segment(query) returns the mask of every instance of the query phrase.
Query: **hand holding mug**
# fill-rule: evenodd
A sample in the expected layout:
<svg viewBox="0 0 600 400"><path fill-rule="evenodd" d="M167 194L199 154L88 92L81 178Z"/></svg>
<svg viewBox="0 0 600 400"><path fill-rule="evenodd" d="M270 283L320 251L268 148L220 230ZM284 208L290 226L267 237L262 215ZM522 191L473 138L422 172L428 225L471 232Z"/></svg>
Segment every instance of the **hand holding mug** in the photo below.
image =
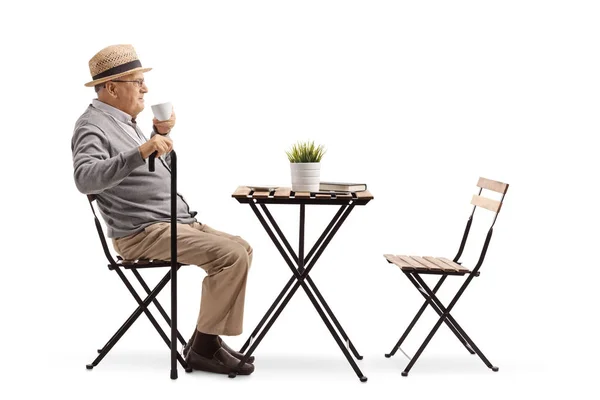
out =
<svg viewBox="0 0 600 400"><path fill-rule="evenodd" d="M167 103L158 104L151 106L152 110L154 114L153 123L157 132L160 134L168 134L175 124L176 120L176 116L171 103L167 101Z"/></svg>

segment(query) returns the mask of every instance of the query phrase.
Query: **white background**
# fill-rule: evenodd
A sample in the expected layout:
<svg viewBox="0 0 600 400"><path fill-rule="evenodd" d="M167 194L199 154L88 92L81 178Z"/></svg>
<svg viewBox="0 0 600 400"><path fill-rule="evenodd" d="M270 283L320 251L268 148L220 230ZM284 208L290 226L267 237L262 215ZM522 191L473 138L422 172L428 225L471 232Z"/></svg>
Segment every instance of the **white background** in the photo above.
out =
<svg viewBox="0 0 600 400"><path fill-rule="evenodd" d="M1 88L3 168L1 202L3 213L0 368L2 398L164 398L298 398L336 396L345 398L404 397L499 398L549 395L594 397L598 355L597 300L598 179L597 136L600 104L600 11L597 1L195 1L13 2L3 6ZM96 94L82 85L90 80L87 62L100 48L119 43L133 43L144 66L149 66L147 105L168 100L174 103L178 120L173 136L180 163L180 190L199 213L199 221L246 238L256 251L249 279L243 335L227 341L239 348L291 274L250 209L229 197L239 184L290 184L289 166L284 151L298 140L314 140L328 149L322 163L322 179L366 182L376 199L365 207L357 207L321 258L312 276L365 359L358 364L370 381L361 385L306 297L300 290L256 351L256 373L235 379L197 372L170 381L168 350L143 316L98 367L88 372L85 366L136 306L115 273L107 271L87 202L73 183L70 143L74 123ZM383 253L454 256L471 208L469 202L479 175L511 184L483 267L452 313L500 371L494 374L475 356L470 356L445 326L441 328L407 378L399 376L407 362L399 352L393 359L384 359L423 300L397 268L384 261ZM186 338L194 329L204 271L191 266L180 272L180 327ZM468 267L475 263L492 213L481 210L463 259ZM312 242L336 209L323 207L307 210L307 239ZM434 312L427 312L402 349L413 355L434 322ZM280 206L271 209L295 244L297 236L297 208ZM439 295L448 301L463 280L453 278ZM149 106L138 118L149 135L152 114ZM169 306L167 290L162 296L164 306Z"/></svg>

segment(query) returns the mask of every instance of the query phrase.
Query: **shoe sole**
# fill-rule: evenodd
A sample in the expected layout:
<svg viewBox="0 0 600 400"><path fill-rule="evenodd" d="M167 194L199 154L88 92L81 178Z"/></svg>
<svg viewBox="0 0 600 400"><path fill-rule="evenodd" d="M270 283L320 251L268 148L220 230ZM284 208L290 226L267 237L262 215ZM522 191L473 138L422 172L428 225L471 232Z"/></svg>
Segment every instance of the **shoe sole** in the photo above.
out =
<svg viewBox="0 0 600 400"><path fill-rule="evenodd" d="M191 366L188 362L188 367L193 370L197 370L206 372L210 372L220 374L226 374L235 373L239 375L250 375L255 369L250 370L246 370L242 369L236 372L234 369L221 365L199 365Z"/></svg>
<svg viewBox="0 0 600 400"><path fill-rule="evenodd" d="M189 352L189 348L184 348L181 353L183 358L186 359ZM248 364L253 364L255 359L254 356L252 356L245 362ZM235 355L228 351L231 355L241 361L241 358Z"/></svg>

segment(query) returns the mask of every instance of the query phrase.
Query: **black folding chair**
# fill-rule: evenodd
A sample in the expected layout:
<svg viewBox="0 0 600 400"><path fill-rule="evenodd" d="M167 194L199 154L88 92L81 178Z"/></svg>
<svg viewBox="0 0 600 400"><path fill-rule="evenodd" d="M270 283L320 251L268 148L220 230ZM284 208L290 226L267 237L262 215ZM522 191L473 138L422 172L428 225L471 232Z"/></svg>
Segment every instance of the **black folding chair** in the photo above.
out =
<svg viewBox="0 0 600 400"><path fill-rule="evenodd" d="M125 260L118 255L116 262L112 256L107 244L101 224L98 218L93 204L96 199L95 195L88 195L88 200L93 213L96 227L105 255L109 263L108 269L116 272L139 305L136 309L103 347L98 350L99 356L90 364L85 367L90 370L97 366L100 362L133 324L141 314L145 313L150 321L171 351L171 379L177 379L177 372L176 361L177 359L187 373L192 371L176 349L177 338L184 347L187 343L176 327L176 272L183 264L177 262L176 240L176 155L172 150L171 155L171 248L172 252L171 257L172 261L152 260ZM151 290L142 277L139 270L143 269L172 267L152 290ZM172 284L171 311L172 320L158 301L156 297L170 280ZM171 329L171 341L162 329L148 308L150 302L154 304ZM146 298L142 299L125 275L123 270L130 270L146 293ZM149 160L150 171L154 171L154 153Z"/></svg>
<svg viewBox="0 0 600 400"><path fill-rule="evenodd" d="M495 223L509 185L504 183L483 178L479 178L477 185L480 189L478 194L473 196L471 203L474 205L472 213L468 220L464 234L457 255L451 260L441 257L422 257L385 254L384 256L388 262L397 265L425 299L425 301L391 352L384 355L388 358L394 355L406 338L428 305L438 314L439 318L430 333L412 358L408 357L410 361L401 375L406 376L443 322L444 322L471 354L477 354L487 366L495 372L498 371L498 367L492 365L453 317L450 313L458 300L474 277L479 276L479 270L484 260L493 232L493 227ZM476 207L485 208L492 211L496 214L487 234L479 259L472 271L462 266L459 260L463 252L469 233ZM465 281L447 307L437 298L436 293L449 275L467 276ZM429 274L442 275L432 290L424 281L420 274ZM500 201L494 200L480 196L483 189L495 191L502 194Z"/></svg>

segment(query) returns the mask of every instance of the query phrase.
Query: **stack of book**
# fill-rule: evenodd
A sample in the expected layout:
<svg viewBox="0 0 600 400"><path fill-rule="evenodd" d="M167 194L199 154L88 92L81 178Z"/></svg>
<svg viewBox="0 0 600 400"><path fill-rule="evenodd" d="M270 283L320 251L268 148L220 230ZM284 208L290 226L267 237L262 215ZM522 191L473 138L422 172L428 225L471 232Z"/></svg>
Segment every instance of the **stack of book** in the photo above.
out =
<svg viewBox="0 0 600 400"><path fill-rule="evenodd" d="M333 182L320 182L319 190L323 192L356 192L365 191L367 187L367 184L355 183Z"/></svg>

